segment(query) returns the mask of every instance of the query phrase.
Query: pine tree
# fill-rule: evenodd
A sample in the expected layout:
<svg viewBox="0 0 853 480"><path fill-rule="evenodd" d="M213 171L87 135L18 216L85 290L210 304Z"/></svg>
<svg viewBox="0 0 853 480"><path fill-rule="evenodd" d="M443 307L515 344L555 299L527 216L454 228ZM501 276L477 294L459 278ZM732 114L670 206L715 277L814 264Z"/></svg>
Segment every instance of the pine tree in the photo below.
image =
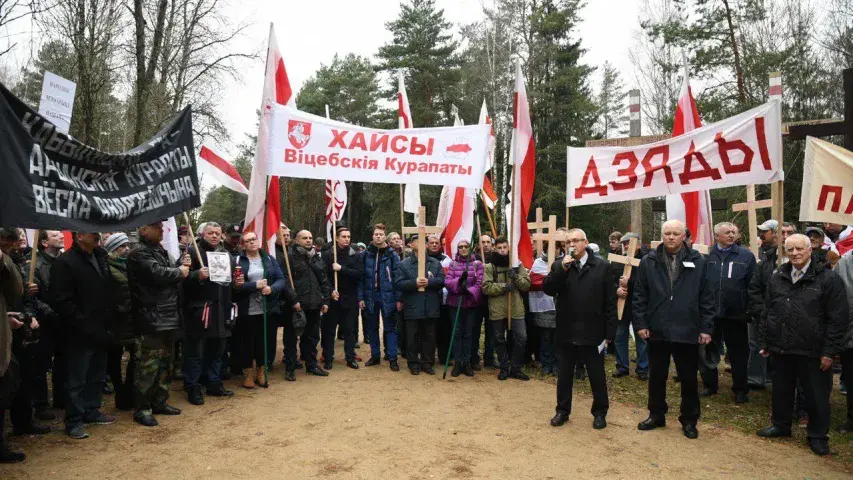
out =
<svg viewBox="0 0 853 480"><path fill-rule="evenodd" d="M597 133L604 138L610 138L627 134L627 126L628 118L626 111L625 98L626 94L618 71L607 60L602 67L602 80L598 100L598 118Z"/></svg>

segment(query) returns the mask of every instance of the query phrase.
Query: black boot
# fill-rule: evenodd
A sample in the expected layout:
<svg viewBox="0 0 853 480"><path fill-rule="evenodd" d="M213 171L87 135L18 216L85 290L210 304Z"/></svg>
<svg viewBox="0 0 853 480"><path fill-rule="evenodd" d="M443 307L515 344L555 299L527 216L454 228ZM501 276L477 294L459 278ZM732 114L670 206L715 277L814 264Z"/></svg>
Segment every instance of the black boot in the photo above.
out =
<svg viewBox="0 0 853 480"><path fill-rule="evenodd" d="M200 385L196 385L187 390L187 395L189 403L199 406L204 404L204 397Z"/></svg>
<svg viewBox="0 0 853 480"><path fill-rule="evenodd" d="M464 365L464 374L469 377L473 377L474 375L474 368L473 368L471 363L469 362Z"/></svg>
<svg viewBox="0 0 853 480"><path fill-rule="evenodd" d="M7 449L5 445L0 441L0 464L12 463L16 463L23 462L26 458L26 454L18 452L13 452Z"/></svg>
<svg viewBox="0 0 853 480"><path fill-rule="evenodd" d="M452 377L459 377L462 373L462 367L461 362L458 362L458 361L454 363L454 366L451 373Z"/></svg>

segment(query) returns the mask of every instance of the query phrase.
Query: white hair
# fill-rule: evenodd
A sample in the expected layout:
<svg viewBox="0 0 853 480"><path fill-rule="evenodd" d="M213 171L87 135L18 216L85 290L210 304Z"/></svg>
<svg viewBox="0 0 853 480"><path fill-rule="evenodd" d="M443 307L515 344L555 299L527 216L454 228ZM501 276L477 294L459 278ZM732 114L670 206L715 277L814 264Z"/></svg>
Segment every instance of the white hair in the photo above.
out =
<svg viewBox="0 0 853 480"><path fill-rule="evenodd" d="M714 226L714 234L716 235L720 234L720 231L724 228L728 227L729 228L737 228L733 223L729 222L720 222Z"/></svg>
<svg viewBox="0 0 853 480"><path fill-rule="evenodd" d="M578 232L582 235L582 239L586 241L587 239L588 241L586 234L582 229L578 228L572 228L566 233L569 234L574 232Z"/></svg>
<svg viewBox="0 0 853 480"><path fill-rule="evenodd" d="M785 241L785 245L786 251L790 243L793 243L793 241L798 241L803 242L806 248L811 248L811 243L809 237L803 234L796 233L789 236Z"/></svg>

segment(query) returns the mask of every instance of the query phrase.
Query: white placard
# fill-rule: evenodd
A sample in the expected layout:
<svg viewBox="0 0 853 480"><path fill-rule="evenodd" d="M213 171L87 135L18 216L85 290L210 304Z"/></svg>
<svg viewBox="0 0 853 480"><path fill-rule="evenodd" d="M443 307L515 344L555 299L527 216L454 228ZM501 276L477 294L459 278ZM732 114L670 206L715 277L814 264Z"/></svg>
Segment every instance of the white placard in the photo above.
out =
<svg viewBox="0 0 853 480"><path fill-rule="evenodd" d="M208 261L209 277L210 281L217 283L229 284L231 280L231 258L229 252L206 252Z"/></svg>
<svg viewBox="0 0 853 480"><path fill-rule="evenodd" d="M44 74L42 90L38 112L49 120L61 131L67 134L69 130L71 121L76 88L76 84L73 82L46 70Z"/></svg>

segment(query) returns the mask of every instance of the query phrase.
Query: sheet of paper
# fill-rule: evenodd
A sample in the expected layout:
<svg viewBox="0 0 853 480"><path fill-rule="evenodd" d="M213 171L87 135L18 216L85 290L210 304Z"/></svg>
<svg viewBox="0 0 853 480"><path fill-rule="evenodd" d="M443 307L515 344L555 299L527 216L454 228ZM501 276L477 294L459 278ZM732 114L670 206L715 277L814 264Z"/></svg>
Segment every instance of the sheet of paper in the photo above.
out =
<svg viewBox="0 0 853 480"><path fill-rule="evenodd" d="M230 254L227 252L206 252L208 261L209 277L210 281L218 283L230 283L231 279L231 267Z"/></svg>
<svg viewBox="0 0 853 480"><path fill-rule="evenodd" d="M600 354L606 349L607 345L606 341L605 339L598 347L598 353Z"/></svg>

